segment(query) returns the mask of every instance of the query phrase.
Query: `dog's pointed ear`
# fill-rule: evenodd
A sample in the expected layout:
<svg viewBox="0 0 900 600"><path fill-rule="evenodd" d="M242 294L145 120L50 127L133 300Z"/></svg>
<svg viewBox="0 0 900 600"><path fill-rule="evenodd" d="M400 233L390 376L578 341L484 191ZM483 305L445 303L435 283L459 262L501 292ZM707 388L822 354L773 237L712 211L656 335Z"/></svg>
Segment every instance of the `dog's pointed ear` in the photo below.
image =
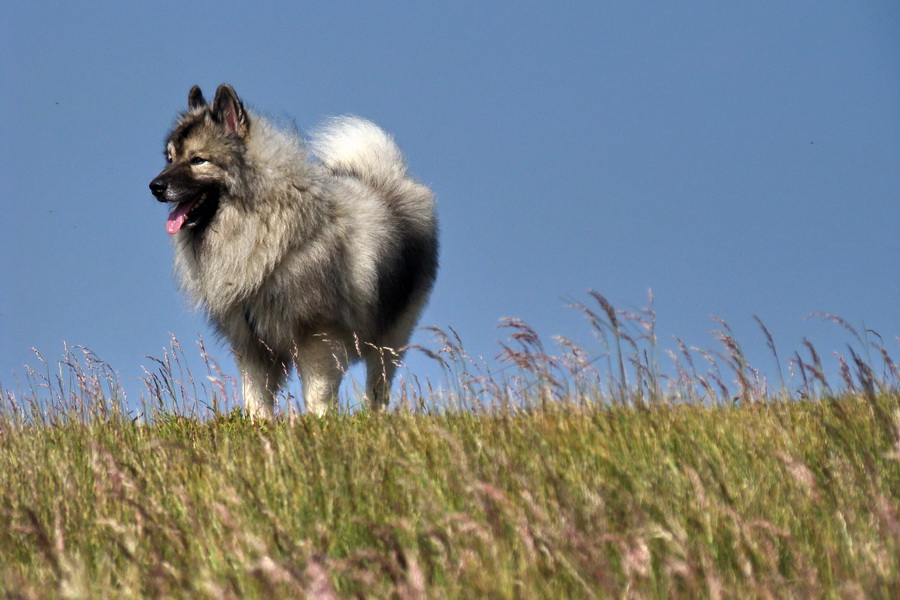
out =
<svg viewBox="0 0 900 600"><path fill-rule="evenodd" d="M246 135L249 129L249 121L244 107L233 88L229 85L223 84L218 87L212 107L212 114L215 120L224 125L229 132L234 133L242 137Z"/></svg>
<svg viewBox="0 0 900 600"><path fill-rule="evenodd" d="M188 105L191 110L204 107L207 105L207 101L205 99L199 86L194 85L191 89L189 93L188 100Z"/></svg>

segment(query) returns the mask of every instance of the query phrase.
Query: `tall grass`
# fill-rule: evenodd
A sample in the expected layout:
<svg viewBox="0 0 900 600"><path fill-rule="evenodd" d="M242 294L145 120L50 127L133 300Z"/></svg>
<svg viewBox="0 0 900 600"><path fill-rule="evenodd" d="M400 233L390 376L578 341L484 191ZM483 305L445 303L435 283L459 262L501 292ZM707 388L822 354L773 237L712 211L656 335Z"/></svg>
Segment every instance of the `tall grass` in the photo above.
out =
<svg viewBox="0 0 900 600"><path fill-rule="evenodd" d="M206 374L190 374L178 342L144 375L147 392L139 411L127 407L112 368L84 348L70 348L58 364L39 360L24 393L0 389L0 594L15 598L712 598L755 597L900 598L900 372L878 335L861 335L835 316L821 317L849 330L856 344L837 356L838 378L832 382L815 347L808 343L785 364L794 377L787 382L779 368L777 387L749 363L729 326L720 320L713 351L686 347L660 352L651 308L634 314L617 310L597 293L588 302L574 307L585 315L602 348L595 354L561 337L550 346L522 321L506 320L498 368L469 356L455 332L434 329L431 347L410 349L428 354L445 369L442 382L407 380L390 412L344 411L321 419L291 412L272 424L249 421L241 415L234 385L208 360ZM674 375L665 376L659 362L668 356ZM759 321L769 348L778 357L772 337Z"/></svg>

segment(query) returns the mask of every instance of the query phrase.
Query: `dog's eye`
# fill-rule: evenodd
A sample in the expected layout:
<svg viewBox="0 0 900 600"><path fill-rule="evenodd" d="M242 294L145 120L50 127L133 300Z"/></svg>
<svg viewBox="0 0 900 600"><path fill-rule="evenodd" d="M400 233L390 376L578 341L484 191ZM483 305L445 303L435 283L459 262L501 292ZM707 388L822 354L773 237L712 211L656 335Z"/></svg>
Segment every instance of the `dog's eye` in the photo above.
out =
<svg viewBox="0 0 900 600"><path fill-rule="evenodd" d="M208 161L204 158L200 157L194 157L190 159L190 164L195 166L204 164Z"/></svg>

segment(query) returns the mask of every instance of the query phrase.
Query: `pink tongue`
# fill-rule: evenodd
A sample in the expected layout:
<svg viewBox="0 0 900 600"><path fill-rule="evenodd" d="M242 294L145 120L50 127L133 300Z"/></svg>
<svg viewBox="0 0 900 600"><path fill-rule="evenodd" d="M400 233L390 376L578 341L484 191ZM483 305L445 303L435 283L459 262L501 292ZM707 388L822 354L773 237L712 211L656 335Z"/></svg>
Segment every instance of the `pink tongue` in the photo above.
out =
<svg viewBox="0 0 900 600"><path fill-rule="evenodd" d="M180 203L173 209L168 218L166 226L167 233L171 235L177 233L182 227L186 220L186 216L190 210L195 204L195 202L183 202L185 203Z"/></svg>

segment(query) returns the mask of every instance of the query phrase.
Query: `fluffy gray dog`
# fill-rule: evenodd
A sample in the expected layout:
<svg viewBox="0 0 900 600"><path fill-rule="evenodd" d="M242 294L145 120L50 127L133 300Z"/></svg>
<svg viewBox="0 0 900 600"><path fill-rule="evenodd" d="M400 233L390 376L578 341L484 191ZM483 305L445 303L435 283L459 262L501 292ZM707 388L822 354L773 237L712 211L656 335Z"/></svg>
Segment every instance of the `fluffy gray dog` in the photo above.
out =
<svg viewBox="0 0 900 600"><path fill-rule="evenodd" d="M166 143L167 166L149 185L155 198L172 206L166 228L173 240L176 272L183 288L232 346L241 372L244 407L252 416L272 418L275 394L295 364L300 374L306 408L322 415L334 402L347 363L361 357L367 364L367 395L374 408L386 404L396 364L429 297L438 266L437 229L433 193L408 175L404 158L391 137L373 123L352 116L332 119L307 143L246 108L230 86L221 84L212 103L207 103L198 87L190 89L187 109L178 119Z"/></svg>

